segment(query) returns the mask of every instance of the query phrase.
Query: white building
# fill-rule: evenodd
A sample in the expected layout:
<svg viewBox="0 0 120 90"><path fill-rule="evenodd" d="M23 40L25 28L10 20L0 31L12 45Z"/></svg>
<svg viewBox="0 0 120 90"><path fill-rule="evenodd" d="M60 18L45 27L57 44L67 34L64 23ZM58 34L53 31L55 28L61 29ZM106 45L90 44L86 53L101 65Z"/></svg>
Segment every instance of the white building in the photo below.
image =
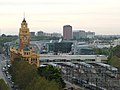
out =
<svg viewBox="0 0 120 90"><path fill-rule="evenodd" d="M31 38L33 36L35 36L35 32L30 32L30 34Z"/></svg>
<svg viewBox="0 0 120 90"><path fill-rule="evenodd" d="M94 55L95 53L93 49L93 45L88 44L84 42L75 42L72 46L72 51L71 49L72 53L72 54L77 55Z"/></svg>
<svg viewBox="0 0 120 90"><path fill-rule="evenodd" d="M51 36L54 37L61 37L63 36L59 33L52 33Z"/></svg>
<svg viewBox="0 0 120 90"><path fill-rule="evenodd" d="M59 33L47 33L42 31L38 31L37 34L37 36L42 36L55 37L61 37L63 36Z"/></svg>
<svg viewBox="0 0 120 90"><path fill-rule="evenodd" d="M89 32L91 31L86 32L83 30L75 30L77 31L73 31L73 39L77 39L86 38L90 38L90 39L95 37L95 32Z"/></svg>
<svg viewBox="0 0 120 90"><path fill-rule="evenodd" d="M120 39L117 39L113 41L113 43L115 46L120 45Z"/></svg>
<svg viewBox="0 0 120 90"><path fill-rule="evenodd" d="M38 31L37 34L37 36L44 36L44 32L42 31Z"/></svg>
<svg viewBox="0 0 120 90"><path fill-rule="evenodd" d="M96 48L110 48L111 46L112 45L108 42L102 42L102 40L96 40L93 42L93 46Z"/></svg>
<svg viewBox="0 0 120 90"><path fill-rule="evenodd" d="M107 56L103 55L69 55L61 54L63 55L58 55L44 54L40 54L40 61L43 62L66 62L79 61L77 60L82 61L90 63L102 62L106 62L107 58Z"/></svg>
<svg viewBox="0 0 120 90"><path fill-rule="evenodd" d="M86 31L87 38L94 38L95 36L95 32L92 32L88 31L87 33Z"/></svg>
<svg viewBox="0 0 120 90"><path fill-rule="evenodd" d="M77 39L86 38L87 36L86 37L86 32L83 30L75 30L77 31L73 31L73 39Z"/></svg>

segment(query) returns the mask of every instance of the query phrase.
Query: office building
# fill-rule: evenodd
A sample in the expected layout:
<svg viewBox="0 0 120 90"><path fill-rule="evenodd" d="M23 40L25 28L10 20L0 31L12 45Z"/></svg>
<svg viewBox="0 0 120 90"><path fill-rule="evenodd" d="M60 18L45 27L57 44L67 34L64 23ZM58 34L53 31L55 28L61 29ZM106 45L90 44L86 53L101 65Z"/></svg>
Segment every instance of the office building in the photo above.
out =
<svg viewBox="0 0 120 90"><path fill-rule="evenodd" d="M88 31L87 33L86 31L87 38L94 38L95 36L95 32L92 32Z"/></svg>
<svg viewBox="0 0 120 90"><path fill-rule="evenodd" d="M86 32L83 30L76 30L74 31L73 32L73 39L77 39L86 38L87 36L86 37Z"/></svg>
<svg viewBox="0 0 120 90"><path fill-rule="evenodd" d="M35 36L35 32L30 32L30 36L33 37Z"/></svg>
<svg viewBox="0 0 120 90"><path fill-rule="evenodd" d="M44 32L42 31L38 31L37 34L37 36L44 36Z"/></svg>
<svg viewBox="0 0 120 90"><path fill-rule="evenodd" d="M42 31L38 31L37 34L37 36L41 36L52 37L61 37L63 36L59 33L47 33Z"/></svg>
<svg viewBox="0 0 120 90"><path fill-rule="evenodd" d="M64 25L66 26L63 26L63 39L69 40L72 39L72 26L68 25Z"/></svg>

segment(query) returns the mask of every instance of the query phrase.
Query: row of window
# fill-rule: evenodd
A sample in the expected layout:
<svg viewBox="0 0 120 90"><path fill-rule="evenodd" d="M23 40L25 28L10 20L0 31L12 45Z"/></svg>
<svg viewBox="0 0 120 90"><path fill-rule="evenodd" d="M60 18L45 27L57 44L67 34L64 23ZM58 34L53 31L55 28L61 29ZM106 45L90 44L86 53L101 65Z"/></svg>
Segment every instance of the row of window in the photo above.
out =
<svg viewBox="0 0 120 90"><path fill-rule="evenodd" d="M30 52L24 52L24 55L30 55Z"/></svg>
<svg viewBox="0 0 120 90"><path fill-rule="evenodd" d="M33 59L30 60L32 61L37 61L37 58Z"/></svg>
<svg viewBox="0 0 120 90"><path fill-rule="evenodd" d="M31 59L31 62L37 62L37 58L33 59ZM29 61L28 57L27 59L26 57L25 60Z"/></svg>
<svg viewBox="0 0 120 90"><path fill-rule="evenodd" d="M95 61L95 59L85 59L87 60L75 59L69 60L61 59L51 60L45 59L47 60L41 60L41 62L65 62L78 61Z"/></svg>
<svg viewBox="0 0 120 90"><path fill-rule="evenodd" d="M22 33L27 33L27 31L22 31Z"/></svg>

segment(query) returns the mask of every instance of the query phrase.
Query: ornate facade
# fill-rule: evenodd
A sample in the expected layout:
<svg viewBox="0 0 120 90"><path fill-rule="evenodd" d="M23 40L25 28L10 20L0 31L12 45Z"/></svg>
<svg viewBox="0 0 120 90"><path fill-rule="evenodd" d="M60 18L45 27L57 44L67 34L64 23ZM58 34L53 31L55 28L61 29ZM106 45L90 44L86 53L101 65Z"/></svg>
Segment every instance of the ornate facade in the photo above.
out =
<svg viewBox="0 0 120 90"><path fill-rule="evenodd" d="M27 26L26 20L24 18L21 24L21 28L19 30L19 37L20 49L23 49L29 46L30 39L30 35L29 28Z"/></svg>
<svg viewBox="0 0 120 90"><path fill-rule="evenodd" d="M26 18L24 18L21 24L21 28L19 30L19 48L11 47L10 50L10 58L11 62L15 60L16 58L20 58L21 60L25 60L29 62L29 64L35 64L38 68L39 66L39 54L35 53L34 48L30 47L30 34L29 29L27 25L27 23L25 19Z"/></svg>

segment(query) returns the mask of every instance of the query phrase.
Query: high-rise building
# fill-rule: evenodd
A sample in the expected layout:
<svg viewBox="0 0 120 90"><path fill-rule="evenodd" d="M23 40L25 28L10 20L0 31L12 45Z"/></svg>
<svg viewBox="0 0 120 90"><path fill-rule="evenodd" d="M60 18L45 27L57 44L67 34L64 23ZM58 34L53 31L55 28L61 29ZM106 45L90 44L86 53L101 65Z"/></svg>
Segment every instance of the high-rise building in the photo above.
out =
<svg viewBox="0 0 120 90"><path fill-rule="evenodd" d="M44 36L44 32L42 31L38 31L37 34L37 36Z"/></svg>
<svg viewBox="0 0 120 90"><path fill-rule="evenodd" d="M63 36L59 33L52 33L51 36L54 37L61 37Z"/></svg>
<svg viewBox="0 0 120 90"><path fill-rule="evenodd" d="M87 37L88 38L94 38L95 36L95 32L92 32L88 31L87 33L86 31Z"/></svg>
<svg viewBox="0 0 120 90"><path fill-rule="evenodd" d="M87 36L86 37L86 32L83 30L75 30L77 31L73 31L73 39L77 39L86 38Z"/></svg>
<svg viewBox="0 0 120 90"><path fill-rule="evenodd" d="M63 26L63 39L69 40L72 39L72 26L68 25L64 25L66 26Z"/></svg>
<svg viewBox="0 0 120 90"><path fill-rule="evenodd" d="M55 37L61 37L63 36L59 33L47 33L42 31L38 31L37 34L37 36L42 36Z"/></svg>
<svg viewBox="0 0 120 90"><path fill-rule="evenodd" d="M35 36L35 32L30 32L30 36L33 37Z"/></svg>

